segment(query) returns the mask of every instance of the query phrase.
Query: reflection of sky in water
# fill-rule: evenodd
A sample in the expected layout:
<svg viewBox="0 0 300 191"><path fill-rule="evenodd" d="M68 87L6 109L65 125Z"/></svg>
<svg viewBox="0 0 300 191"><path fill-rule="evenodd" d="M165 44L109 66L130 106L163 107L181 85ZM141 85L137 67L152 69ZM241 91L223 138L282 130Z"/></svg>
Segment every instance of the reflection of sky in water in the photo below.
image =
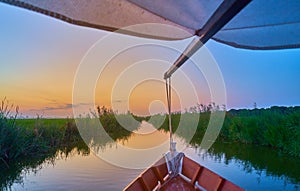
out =
<svg viewBox="0 0 300 191"><path fill-rule="evenodd" d="M74 155L69 158L56 160L55 165L47 164L49 165L44 165L42 169L38 170L36 174L32 173L26 174L23 185L19 184L14 184L12 190L100 190L111 191L120 190L124 187L139 174L143 170L133 170L121 168L116 167L109 164L100 159L93 154L86 156Z"/></svg>
<svg viewBox="0 0 300 191"><path fill-rule="evenodd" d="M62 158L57 158L54 165L48 164L44 164L42 169L38 170L37 173L30 173L25 176L23 185L15 183L12 190L51 190L55 187L55 190L103 190L107 191L114 190L121 190L139 174L144 170L142 169L130 169L117 167L103 161L94 154L86 156L82 156L74 152L72 156L66 159ZM234 146L229 144L214 145L213 150L206 153L201 153L199 148L187 145L182 138L175 136L178 150L183 150L186 155L196 161L227 179L239 185L247 190L299 190L299 184L292 184L289 178L283 174L290 173L288 168L282 164L290 165L290 163L297 166L297 161L289 160L274 158L275 162L283 168L287 168L286 171L282 170L283 175L279 176L275 174L278 172L267 171L258 164L252 163L250 159L242 160L239 155L232 156L230 152ZM108 143L104 149L99 150L101 156L106 156L109 162L112 157L113 161L117 158L126 163L133 163L138 166L139 165L152 164L168 150L169 142L169 134L162 131L156 131L152 132L152 127L144 124L146 129L142 127L125 140L120 140L115 143ZM261 152L269 152L268 156L273 157L274 152L269 149L258 149L256 159L263 160L262 164L269 169L272 164L267 163L271 161L261 159ZM127 149L141 151L151 149L147 156L145 153L139 154L129 154ZM243 146L242 150L247 154L252 148L248 146ZM236 148L242 145L235 145ZM220 148L225 148L225 150L220 150ZM279 160L284 160L283 163Z"/></svg>
<svg viewBox="0 0 300 191"><path fill-rule="evenodd" d="M126 168L130 168L134 169L139 168L147 168L160 158L169 150L169 133L161 131L153 131L154 127L147 123L143 122L141 126L138 130L133 132L129 137L124 140L118 140L110 145L104 149L100 150L96 153L100 158L117 166L120 166ZM183 150L186 146L184 140L175 136L175 139L177 143L177 148L179 151Z"/></svg>

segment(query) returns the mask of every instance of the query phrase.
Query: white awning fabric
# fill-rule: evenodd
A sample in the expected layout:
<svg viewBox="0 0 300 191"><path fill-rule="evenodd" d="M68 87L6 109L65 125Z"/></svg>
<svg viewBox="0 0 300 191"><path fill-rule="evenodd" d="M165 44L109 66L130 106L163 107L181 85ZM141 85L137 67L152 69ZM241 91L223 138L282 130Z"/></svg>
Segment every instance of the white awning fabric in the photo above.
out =
<svg viewBox="0 0 300 191"><path fill-rule="evenodd" d="M123 0L90 0L88 1L76 0L0 0L1 2L24 8L48 15L73 24L105 30L110 31L114 31L131 25L147 23L155 23L166 24L178 27L186 32L159 31L150 27L146 28L134 28L135 31L125 30L121 32L133 35L151 38L170 40L182 39L201 34L201 30L220 5L227 0ZM217 41L235 47L250 49L275 49L296 48L300 48L300 0L253 0L218 32L211 38Z"/></svg>

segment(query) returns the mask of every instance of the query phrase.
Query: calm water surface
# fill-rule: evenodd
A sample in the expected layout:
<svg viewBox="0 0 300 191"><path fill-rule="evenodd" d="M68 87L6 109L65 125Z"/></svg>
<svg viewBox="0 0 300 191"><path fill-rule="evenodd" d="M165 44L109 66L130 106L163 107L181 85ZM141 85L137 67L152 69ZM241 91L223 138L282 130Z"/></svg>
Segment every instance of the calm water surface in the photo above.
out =
<svg viewBox="0 0 300 191"><path fill-rule="evenodd" d="M206 153L202 153L197 145L188 145L183 138L176 137L178 148L182 148L186 155L231 181L248 190L300 190L300 160L282 155L268 148L254 146L235 144L215 143L211 149ZM98 150L98 153L88 152L81 152L77 149L74 149L66 155L64 152L58 152L55 159L41 163L37 168L22 171L20 177L10 186L11 190L97 190L110 191L121 190L138 175L145 169L133 169L121 168L110 164L99 158L97 154L107 153L111 152L115 152L120 148L116 143L109 143L103 148ZM118 143L131 148L140 149L151 148L159 144L167 143L169 134L162 131L152 131L153 127L147 123L143 122L140 128L128 138L118 141ZM138 160L143 161L146 157L140 156Z"/></svg>

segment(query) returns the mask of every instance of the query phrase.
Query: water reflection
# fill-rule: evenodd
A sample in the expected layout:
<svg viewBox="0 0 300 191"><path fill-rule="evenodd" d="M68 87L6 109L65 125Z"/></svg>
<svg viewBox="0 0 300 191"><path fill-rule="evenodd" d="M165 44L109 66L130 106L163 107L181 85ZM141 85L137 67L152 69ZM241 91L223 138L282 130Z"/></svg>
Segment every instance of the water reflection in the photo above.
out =
<svg viewBox="0 0 300 191"><path fill-rule="evenodd" d="M200 146L204 132L198 129L189 144L189 148L184 151L186 153L195 160L235 183L248 190L300 190L300 159L289 156L267 147L237 143L227 143L216 141L207 152L203 152L203 150ZM189 128L176 132L177 136L185 140L189 137ZM225 165L228 168L224 168Z"/></svg>
<svg viewBox="0 0 300 191"><path fill-rule="evenodd" d="M42 169L46 166L55 166L57 160L63 159L67 159L73 156L87 156L91 153L89 149L83 141L80 138L77 142L73 142L65 145L61 147L57 150L47 154L47 155L37 157L33 158L23 158L23 159L10 164L9 168L3 165L5 164L0 165L1 172L0 175L0 190L7 188L7 189L11 187L14 183L23 184L24 177L28 174L33 174L37 173L41 169Z"/></svg>
<svg viewBox="0 0 300 191"><path fill-rule="evenodd" d="M194 145L185 151L189 156L203 165L244 188L248 190L300 190L300 160L296 158L292 158L281 154L271 149L258 146L238 144L222 143L216 142L207 153L201 153L201 149Z"/></svg>
<svg viewBox="0 0 300 191"><path fill-rule="evenodd" d="M133 170L120 168L114 166L101 160L95 155L92 153L86 156L84 155L77 155L77 151L73 151L67 158L63 158L59 157L55 159L55 165L49 164L44 163L42 167L37 171L35 173L31 172L26 174L23 180L23 184L15 183L12 186L12 190L96 190L111 191L120 190L128 184L129 179L131 180L135 178L141 171L137 170Z"/></svg>
<svg viewBox="0 0 300 191"><path fill-rule="evenodd" d="M9 169L1 171L1 188L12 186L13 190L25 189L32 190L38 189L48 190L52 190L54 185L56 190L120 190L138 175L143 169L132 170L114 166L102 160L90 151L83 141L76 144L65 146L49 156L28 161L24 160L15 164ZM297 158L292 158L268 148L257 146L223 143L216 142L206 153L202 153L202 149L199 147L201 138L194 137L191 144L186 143L184 136L176 134L175 137L178 145L178 149L183 151L190 157L221 175L248 190L300 190L300 160ZM146 161L152 163L164 153L168 150L169 133L165 131L152 131L153 129L148 123L142 122L140 127L128 135L121 134L118 132L114 133L115 141L111 141L106 139L100 139L94 140L95 134L90 144L98 147L97 154L106 155L117 158L123 156L122 160L130 163L134 162L137 163ZM155 148L156 156L141 155L137 156L126 153L122 153L124 148L141 151ZM196 135L201 137L201 133Z"/></svg>
<svg viewBox="0 0 300 191"><path fill-rule="evenodd" d="M161 131L153 131L154 127L150 124L144 121L143 121L140 126L127 137L124 139L118 139L114 142L110 142L103 148L94 151L100 158L112 164L123 168L136 169L143 169L148 167L161 158L169 149L169 133ZM188 145L181 139L177 139L178 147L177 147L180 151Z"/></svg>

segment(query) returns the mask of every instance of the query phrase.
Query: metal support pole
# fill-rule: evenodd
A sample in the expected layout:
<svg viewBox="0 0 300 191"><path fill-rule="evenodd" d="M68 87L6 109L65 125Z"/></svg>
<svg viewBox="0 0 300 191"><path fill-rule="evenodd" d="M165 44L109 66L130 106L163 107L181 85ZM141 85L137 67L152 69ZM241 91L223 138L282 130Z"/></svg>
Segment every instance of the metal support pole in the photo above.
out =
<svg viewBox="0 0 300 191"><path fill-rule="evenodd" d="M197 31L195 35L199 36L193 40L185 50L174 63L164 75L164 79L170 78L173 73L187 61L189 57L190 57L200 48L212 37L225 25L237 14L252 0L224 0L214 13L206 23L201 30Z"/></svg>

